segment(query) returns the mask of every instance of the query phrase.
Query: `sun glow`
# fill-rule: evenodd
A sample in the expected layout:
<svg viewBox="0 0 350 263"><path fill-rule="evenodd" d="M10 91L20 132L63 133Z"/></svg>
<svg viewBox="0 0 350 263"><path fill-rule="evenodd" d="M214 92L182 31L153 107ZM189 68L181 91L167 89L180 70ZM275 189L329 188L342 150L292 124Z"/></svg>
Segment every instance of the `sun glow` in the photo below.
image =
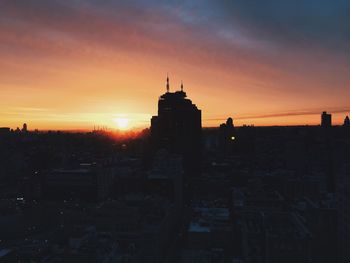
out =
<svg viewBox="0 0 350 263"><path fill-rule="evenodd" d="M118 129L121 130L128 130L130 128L129 125L129 119L124 117L119 117L113 120L117 123L116 124Z"/></svg>

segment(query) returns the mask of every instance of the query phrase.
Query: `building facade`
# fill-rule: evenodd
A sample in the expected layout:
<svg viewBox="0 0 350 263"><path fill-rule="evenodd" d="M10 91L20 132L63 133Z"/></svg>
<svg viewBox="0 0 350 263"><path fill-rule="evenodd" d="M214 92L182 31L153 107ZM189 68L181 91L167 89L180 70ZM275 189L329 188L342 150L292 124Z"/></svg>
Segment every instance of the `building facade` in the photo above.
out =
<svg viewBox="0 0 350 263"><path fill-rule="evenodd" d="M169 78L167 78L166 86L167 90L165 94L161 95L158 102L158 115L151 118L151 133L152 143L156 149L165 149L171 153L181 154L183 160L183 165L186 176L198 176L200 172L201 138L202 131L201 118L201 110L187 98L187 94L184 92L182 83L180 91L170 92Z"/></svg>

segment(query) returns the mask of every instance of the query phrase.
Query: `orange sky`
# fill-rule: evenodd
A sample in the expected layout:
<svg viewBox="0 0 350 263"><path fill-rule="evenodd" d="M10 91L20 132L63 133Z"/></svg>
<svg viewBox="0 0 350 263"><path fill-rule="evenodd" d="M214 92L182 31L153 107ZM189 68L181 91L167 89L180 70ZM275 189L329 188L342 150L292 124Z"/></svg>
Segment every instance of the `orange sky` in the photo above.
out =
<svg viewBox="0 0 350 263"><path fill-rule="evenodd" d="M268 27L252 30L252 21L247 22L243 17L232 26L221 18L215 21L214 13L220 11L219 7L213 11L209 8L203 10L182 4L159 7L152 0L148 3L113 6L107 1L105 6L97 6L97 2L90 0L84 4L80 1L53 1L49 3L40 0L24 3L6 0L0 5L0 126L16 127L27 121L29 129L92 129L94 125L115 128L115 119L119 117L129 118L131 127L149 127L151 115L157 114L157 97L165 92L165 74L169 71L171 90L179 88L181 79L190 99L202 110L203 126L216 126L229 116L233 117L235 124L280 125L319 124L321 111L326 110L333 113L333 124L342 124L345 115L350 115L350 63L348 50L337 48L338 38L334 35L334 43L321 42L319 28L315 25L315 36L301 32L296 35L274 36L275 31ZM292 26L299 29L290 17Z"/></svg>

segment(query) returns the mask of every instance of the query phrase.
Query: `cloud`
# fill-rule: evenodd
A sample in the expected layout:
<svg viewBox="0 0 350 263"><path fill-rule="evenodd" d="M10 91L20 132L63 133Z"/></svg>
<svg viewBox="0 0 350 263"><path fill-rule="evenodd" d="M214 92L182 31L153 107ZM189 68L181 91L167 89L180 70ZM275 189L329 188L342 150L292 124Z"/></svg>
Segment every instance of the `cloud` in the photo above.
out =
<svg viewBox="0 0 350 263"><path fill-rule="evenodd" d="M208 18L200 12L195 11L196 5L185 1L181 3L159 4L155 2L133 1L123 4L113 1L104 1L102 6L98 1L50 1L37 0L33 1L6 1L2 3L1 16L2 22L0 28L3 53L22 54L40 59L50 57L54 59L73 59L90 56L93 60L94 56L123 53L159 56L171 59L182 56L191 64L206 63L207 68L219 64L231 63L231 59L235 58L237 63L254 65L256 52L243 47L248 45L249 41L237 33L234 37L223 32L216 32L216 28L210 28L211 23L206 24Z"/></svg>
<svg viewBox="0 0 350 263"><path fill-rule="evenodd" d="M333 49L337 48L341 51L349 54L350 48L347 43L350 41L350 2L345 0L337 0L333 1L321 0L295 1L280 1L276 0L262 1L252 0L250 1L238 0L232 1L219 1L225 11L224 23L228 23L233 27L237 24L241 25L247 33L262 39L268 40L275 44L290 47L320 47Z"/></svg>
<svg viewBox="0 0 350 263"><path fill-rule="evenodd" d="M61 94L62 90L75 89L80 98L88 95L93 99L103 90L103 86L116 80L116 71L122 87L130 85L134 72L145 68L138 78L153 79L147 74L157 74L171 70L187 75L185 81L197 87L196 94L204 97L203 93L207 92L209 104L216 95L218 101L227 103L227 107L249 107L267 105L265 111L274 110L268 107L274 104L279 112L283 108L296 108L302 103L314 108L319 103L334 105L345 105L350 80L347 73L350 68L349 52L350 2L343 0L327 1L323 0L295 1L222 0L214 1L209 0L197 1L193 0L171 1L141 0L120 1L112 0L2 0L0 4L0 70L4 73L0 78L1 91L10 90L8 97L21 93L27 86L39 87L46 97L53 94ZM82 93L93 81L102 88L97 91ZM211 105L213 111L219 107ZM57 90L50 95L49 91Z"/></svg>
<svg viewBox="0 0 350 263"><path fill-rule="evenodd" d="M298 110L271 113L251 115L243 115L235 117L236 120L240 120L259 119L273 118L284 117L302 116L315 115L319 115L325 110L321 108L318 109ZM332 114L343 113L349 113L350 111L350 107L344 107L340 108L329 108L329 109ZM212 121L223 121L227 119L228 118L209 118L205 120Z"/></svg>
<svg viewBox="0 0 350 263"><path fill-rule="evenodd" d="M238 56L243 60L261 60L265 64L273 63L274 56L280 55L284 52L303 49L316 50L320 48L331 49L332 53L348 53L350 36L350 3L342 0L330 1L279 1L275 0L263 1L184 1L116 1L108 0L103 2L95 0L48 1L40 0L23 1L15 0L3 0L0 7L0 28L2 44L20 48L27 48L52 55L60 52L69 56L77 53L92 52L102 48L118 52L158 53L160 55L173 55L183 51L186 55L190 53L205 57L208 52L220 60L229 60Z"/></svg>

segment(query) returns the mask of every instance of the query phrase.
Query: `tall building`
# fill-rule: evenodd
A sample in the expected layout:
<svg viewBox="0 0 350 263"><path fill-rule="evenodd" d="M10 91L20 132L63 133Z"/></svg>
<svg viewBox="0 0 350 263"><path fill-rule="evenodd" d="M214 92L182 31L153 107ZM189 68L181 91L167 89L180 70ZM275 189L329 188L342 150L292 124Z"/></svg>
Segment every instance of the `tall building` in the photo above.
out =
<svg viewBox="0 0 350 263"><path fill-rule="evenodd" d="M233 119L231 117L227 119L226 123L221 124L219 128L219 144L220 148L223 153L232 153L233 149L236 139L236 135L235 128L233 123Z"/></svg>
<svg viewBox="0 0 350 263"><path fill-rule="evenodd" d="M22 132L27 132L28 130L27 125L28 124L24 123L22 128Z"/></svg>
<svg viewBox="0 0 350 263"><path fill-rule="evenodd" d="M350 120L348 116L346 116L344 120L343 126L346 127L350 127Z"/></svg>
<svg viewBox="0 0 350 263"><path fill-rule="evenodd" d="M165 149L172 153L180 154L183 159L183 165L186 178L187 177L194 177L199 175L200 171L201 138L202 129L201 120L201 112L191 100L187 99L187 96L183 89L183 84L181 83L180 91L170 92L169 78L167 76L166 85L166 93L165 93L159 97L158 106L158 115L151 118L151 136L153 144L156 149Z"/></svg>
<svg viewBox="0 0 350 263"><path fill-rule="evenodd" d="M328 113L325 111L324 111L321 116L321 126L324 127L331 127L332 125L331 118L332 120L332 115Z"/></svg>

